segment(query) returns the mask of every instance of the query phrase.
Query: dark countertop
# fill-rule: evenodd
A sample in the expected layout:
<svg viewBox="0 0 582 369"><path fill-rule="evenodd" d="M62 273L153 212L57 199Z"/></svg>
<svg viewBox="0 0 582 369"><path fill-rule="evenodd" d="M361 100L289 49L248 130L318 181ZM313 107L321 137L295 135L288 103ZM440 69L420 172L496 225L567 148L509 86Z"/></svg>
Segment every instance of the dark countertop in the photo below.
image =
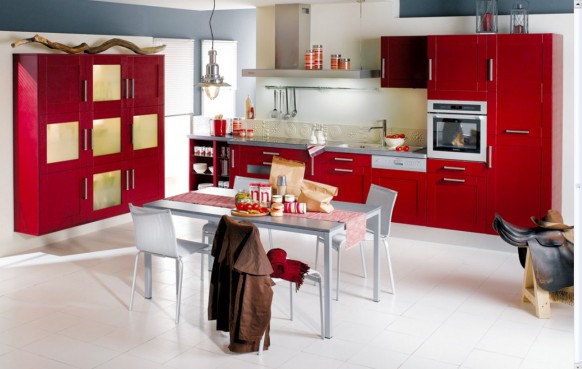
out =
<svg viewBox="0 0 582 369"><path fill-rule="evenodd" d="M420 147L410 147L410 152L389 150L386 146L380 146L379 144L363 143L346 143L329 141L325 146L325 151L330 152L340 152L358 154L378 155L400 157L423 158L427 158L427 153L426 148ZM237 145L259 146L276 148L295 149L306 149L310 145L308 139L303 139L279 137L271 137L267 138L259 137L255 137L250 139L228 136L210 136L188 135L188 139L207 140L222 141Z"/></svg>

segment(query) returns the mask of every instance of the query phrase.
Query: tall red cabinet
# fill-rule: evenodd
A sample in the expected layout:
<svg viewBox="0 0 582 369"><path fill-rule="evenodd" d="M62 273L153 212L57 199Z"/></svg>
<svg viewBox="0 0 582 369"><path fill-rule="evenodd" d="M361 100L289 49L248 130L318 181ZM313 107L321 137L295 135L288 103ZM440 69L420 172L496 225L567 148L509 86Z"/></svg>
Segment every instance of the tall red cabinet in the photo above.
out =
<svg viewBox="0 0 582 369"><path fill-rule="evenodd" d="M41 235L127 212L129 201L138 204L164 197L164 56L116 55L15 54L13 58L14 76L14 231L34 235Z"/></svg>

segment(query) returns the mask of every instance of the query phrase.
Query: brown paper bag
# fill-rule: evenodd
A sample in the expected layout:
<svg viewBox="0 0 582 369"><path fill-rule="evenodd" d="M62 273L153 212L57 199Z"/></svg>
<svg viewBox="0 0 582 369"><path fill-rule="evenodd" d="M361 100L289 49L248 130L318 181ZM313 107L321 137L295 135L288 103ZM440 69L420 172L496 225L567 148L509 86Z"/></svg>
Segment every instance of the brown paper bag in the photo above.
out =
<svg viewBox="0 0 582 369"><path fill-rule="evenodd" d="M336 194L337 195L338 191L337 187L308 180L303 180L300 194L297 201L306 203L307 211L322 212L329 213L335 209L333 207L330 202Z"/></svg>
<svg viewBox="0 0 582 369"><path fill-rule="evenodd" d="M274 155L272 162L269 181L272 188L277 188L277 177L283 174L286 178L286 193L296 195L294 196L299 196L301 189L301 184L302 184L305 171L305 163L299 161L289 160Z"/></svg>

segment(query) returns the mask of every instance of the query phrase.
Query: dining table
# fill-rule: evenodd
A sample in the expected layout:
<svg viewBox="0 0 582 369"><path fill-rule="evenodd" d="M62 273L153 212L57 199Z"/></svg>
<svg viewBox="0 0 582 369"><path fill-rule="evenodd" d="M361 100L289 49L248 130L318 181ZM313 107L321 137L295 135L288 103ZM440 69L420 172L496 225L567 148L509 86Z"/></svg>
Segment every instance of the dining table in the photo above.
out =
<svg viewBox="0 0 582 369"><path fill-rule="evenodd" d="M274 217L269 215L253 217L241 217L232 215L231 208L165 199L144 203L145 208L162 209L168 209L176 216L181 216L208 221L219 222L222 216L227 215L232 216L237 219L251 222L260 228L317 236L322 240L324 252L323 259L323 284L324 337L333 338L333 317L331 296L332 284L332 240L334 236L346 232L345 222L324 220L298 216L290 216ZM348 212L361 213L365 214L366 228L373 233L373 282L372 301L380 302L380 244L381 204L375 205L336 201L330 202L335 209ZM151 257L146 252L144 262L144 278L145 282L144 295L147 299L152 297L152 285L151 281L152 271ZM237 190L214 187L209 187L193 192L219 196L235 196Z"/></svg>

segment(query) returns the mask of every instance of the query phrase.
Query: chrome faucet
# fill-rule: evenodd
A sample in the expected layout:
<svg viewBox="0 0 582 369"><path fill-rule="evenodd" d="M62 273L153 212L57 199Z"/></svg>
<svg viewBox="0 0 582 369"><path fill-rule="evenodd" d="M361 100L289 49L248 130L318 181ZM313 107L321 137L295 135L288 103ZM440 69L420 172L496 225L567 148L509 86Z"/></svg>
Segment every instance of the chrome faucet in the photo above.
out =
<svg viewBox="0 0 582 369"><path fill-rule="evenodd" d="M380 126L374 126L369 128L369 132L370 131L374 129L382 129L381 144L383 146L385 145L385 141L384 138L386 137L387 131L387 123L386 119L381 120L375 121L383 124Z"/></svg>

